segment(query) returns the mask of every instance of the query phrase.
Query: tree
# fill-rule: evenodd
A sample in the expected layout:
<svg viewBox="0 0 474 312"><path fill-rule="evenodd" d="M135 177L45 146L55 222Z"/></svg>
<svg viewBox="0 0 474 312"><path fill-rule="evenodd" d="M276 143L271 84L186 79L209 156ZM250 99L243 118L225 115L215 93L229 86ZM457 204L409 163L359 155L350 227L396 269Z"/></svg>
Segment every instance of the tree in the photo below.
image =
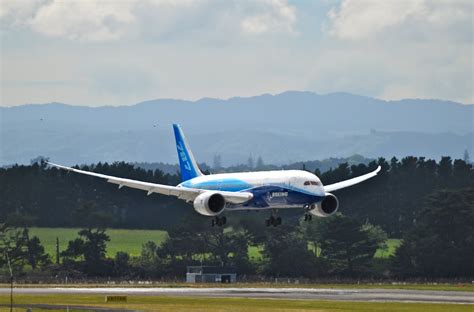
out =
<svg viewBox="0 0 474 312"><path fill-rule="evenodd" d="M464 150L463 158L464 162L468 164L470 163L470 157L467 149Z"/></svg>
<svg viewBox="0 0 474 312"><path fill-rule="evenodd" d="M84 258L87 263L93 263L105 259L106 251L106 243L110 240L109 236L105 233L105 229L99 228L95 230L91 229L85 229L81 230L78 234L84 238Z"/></svg>
<svg viewBox="0 0 474 312"><path fill-rule="evenodd" d="M97 205L95 202L89 201L78 207L73 213L73 217L76 221L79 226L84 227L104 227L108 225L112 224L112 218L104 212L97 209Z"/></svg>
<svg viewBox="0 0 474 312"><path fill-rule="evenodd" d="M249 268L248 249L248 236L241 230L234 229L233 231L229 232L224 231L224 228L220 227L215 227L207 231L203 232L202 238L203 236L206 251L209 252L217 264L224 266L233 266L239 264L244 266L248 269Z"/></svg>
<svg viewBox="0 0 474 312"><path fill-rule="evenodd" d="M315 275L315 258L308 249L307 242L303 235L296 228L289 225L283 225L278 227L268 229L267 234L267 238L262 252L264 264L264 272L271 276L294 277L310 277Z"/></svg>
<svg viewBox="0 0 474 312"><path fill-rule="evenodd" d="M36 236L33 237L27 241L27 256L28 262L31 266L34 271L37 267L39 265L49 264L51 262L48 255L45 252L44 248L41 244L40 239Z"/></svg>
<svg viewBox="0 0 474 312"><path fill-rule="evenodd" d="M73 260L79 258L83 259L84 268L84 272L90 275L103 275L108 272L104 271L106 265L106 251L107 243L110 239L104 229L99 228L95 229L88 229L83 229L78 232L79 237L74 240L69 241L67 249L62 253L63 257Z"/></svg>
<svg viewBox="0 0 474 312"><path fill-rule="evenodd" d="M369 230L355 219L339 214L337 214L327 219L322 225L320 231L320 236L321 256L326 259L329 266L330 273L354 277L368 272L373 258L379 244L380 237L371 237L373 230Z"/></svg>
<svg viewBox="0 0 474 312"><path fill-rule="evenodd" d="M12 267L15 272L21 272L23 268L27 262L27 248L28 238L23 230L19 229L11 228L5 225L2 225L0 233L0 265L4 270L8 264L7 258L9 259Z"/></svg>
<svg viewBox="0 0 474 312"><path fill-rule="evenodd" d="M130 258L129 254L125 252L119 251L118 253L117 251L114 261L114 271L115 275L123 277L124 276L128 276L130 273L130 263L129 265Z"/></svg>
<svg viewBox="0 0 474 312"><path fill-rule="evenodd" d="M28 228L19 229L9 228L7 226L3 226L0 231L0 252L2 256L0 259L6 258L3 256L7 253L13 266L16 271L21 271L26 264L32 265L31 266L34 271L39 265L50 264L49 256L45 253L44 248L41 244L39 238L35 236L31 238L29 236L29 232ZM0 260L0 267L6 264L6 259L4 261Z"/></svg>
<svg viewBox="0 0 474 312"><path fill-rule="evenodd" d="M394 275L402 277L447 277L451 278L458 277L474 276L474 188L453 191L439 191L427 197L423 208L418 214L416 226L403 237L403 241L392 260L392 271Z"/></svg>
<svg viewBox="0 0 474 312"><path fill-rule="evenodd" d="M133 269L135 273L142 277L148 277L155 276L163 272L163 267L160 262L157 254L158 248L155 242L149 241L142 245L141 252L139 256L131 259L130 264Z"/></svg>
<svg viewBox="0 0 474 312"><path fill-rule="evenodd" d="M213 168L214 170L218 170L222 168L222 166L221 155L215 154L213 158Z"/></svg>
<svg viewBox="0 0 474 312"><path fill-rule="evenodd" d="M67 249L62 252L61 256L67 260L74 260L80 257L82 257L81 261L82 259L83 261L84 249L84 243L83 239L79 238L74 239L70 241L69 240Z"/></svg>
<svg viewBox="0 0 474 312"><path fill-rule="evenodd" d="M254 167L254 160L252 156L253 155L250 155L247 160L247 165L249 169L253 169Z"/></svg>
<svg viewBox="0 0 474 312"><path fill-rule="evenodd" d="M452 178L452 172L453 168L452 163L452 159L448 156L444 156L446 157L442 157L438 165L439 186L442 188L445 188L449 186Z"/></svg>
<svg viewBox="0 0 474 312"><path fill-rule="evenodd" d="M206 253L205 241L203 237L203 232L211 230L206 222L205 228L200 225L196 224L196 220L188 219L181 224L173 228L168 231L168 237L158 249L157 247L157 255L163 258L170 258L171 262L176 262L178 257L179 258L189 265L193 262L195 256Z"/></svg>
<svg viewBox="0 0 474 312"><path fill-rule="evenodd" d="M387 242L388 238L387 234L380 226L371 224L367 222L361 226L361 230L366 233L369 239L372 240L379 250L386 251L388 248Z"/></svg>

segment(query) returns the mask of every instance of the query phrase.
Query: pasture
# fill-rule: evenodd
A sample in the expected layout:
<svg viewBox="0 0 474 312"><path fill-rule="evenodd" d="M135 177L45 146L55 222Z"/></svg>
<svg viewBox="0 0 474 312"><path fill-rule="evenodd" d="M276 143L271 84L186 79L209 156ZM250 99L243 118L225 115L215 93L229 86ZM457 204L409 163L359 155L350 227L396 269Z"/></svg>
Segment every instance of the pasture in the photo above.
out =
<svg viewBox="0 0 474 312"><path fill-rule="evenodd" d="M142 230L120 229L107 229L107 234L111 238L107 245L107 253L109 257L114 257L118 251L124 251L128 253L132 256L139 256L143 244L149 241L153 241L158 245L162 243L167 237L167 232L159 230ZM56 242L56 238L59 238L60 251L65 250L69 241L78 237L79 228L42 228L32 227L30 230L30 236L37 235L45 249L46 253L50 254L51 256L55 255Z"/></svg>
<svg viewBox="0 0 474 312"><path fill-rule="evenodd" d="M160 230L146 230L124 229L107 229L107 233L110 237L110 241L107 245L107 255L113 258L118 251L123 251L128 253L132 256L138 256L144 243L148 241L154 241L158 246L167 238L167 232ZM59 238L60 251L65 250L69 241L75 239L78 235L79 228L44 228L32 227L30 230L30 236L38 236L47 253L52 256L55 255L56 237ZM386 258L394 254L395 250L400 244L400 240L396 239L387 239L388 250L378 250L375 255L376 258ZM261 259L261 246L249 246L249 258L255 261ZM308 247L314 250L314 246L310 245Z"/></svg>

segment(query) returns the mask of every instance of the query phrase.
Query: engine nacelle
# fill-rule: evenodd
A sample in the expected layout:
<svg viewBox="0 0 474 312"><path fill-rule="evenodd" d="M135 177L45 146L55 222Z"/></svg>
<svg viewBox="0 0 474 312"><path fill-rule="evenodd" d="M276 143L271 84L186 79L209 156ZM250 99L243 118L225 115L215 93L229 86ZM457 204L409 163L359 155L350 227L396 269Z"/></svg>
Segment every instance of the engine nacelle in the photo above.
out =
<svg viewBox="0 0 474 312"><path fill-rule="evenodd" d="M336 213L338 209L339 204L338 200L336 196L330 193L326 193L325 196L324 200L318 203L314 204L311 205L310 213L316 216L321 217L328 217Z"/></svg>
<svg viewBox="0 0 474 312"><path fill-rule="evenodd" d="M218 215L223 212L226 202L225 198L221 194L214 192L209 191L201 194L196 197L193 204L195 209L199 214L207 216L214 216Z"/></svg>

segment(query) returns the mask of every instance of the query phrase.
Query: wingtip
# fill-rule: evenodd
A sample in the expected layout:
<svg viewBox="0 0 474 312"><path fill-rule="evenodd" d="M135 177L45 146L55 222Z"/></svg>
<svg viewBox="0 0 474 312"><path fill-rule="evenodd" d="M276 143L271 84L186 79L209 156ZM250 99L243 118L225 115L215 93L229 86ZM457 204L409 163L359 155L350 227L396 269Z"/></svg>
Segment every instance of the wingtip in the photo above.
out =
<svg viewBox="0 0 474 312"><path fill-rule="evenodd" d="M67 170L71 170L72 168L64 166L57 164L47 161L46 162L47 164L54 167L61 169Z"/></svg>

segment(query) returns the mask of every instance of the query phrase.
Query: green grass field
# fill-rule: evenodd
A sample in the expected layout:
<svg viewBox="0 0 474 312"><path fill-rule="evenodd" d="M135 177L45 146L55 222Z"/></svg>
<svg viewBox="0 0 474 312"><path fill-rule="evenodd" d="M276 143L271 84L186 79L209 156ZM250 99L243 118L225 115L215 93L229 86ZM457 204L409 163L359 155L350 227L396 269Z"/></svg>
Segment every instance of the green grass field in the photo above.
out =
<svg viewBox="0 0 474 312"><path fill-rule="evenodd" d="M110 241L107 245L107 253L109 257L114 257L118 251L123 251L127 252L131 255L135 256L139 255L143 244L149 241L153 241L160 245L167 237L167 232L158 230L140 230L118 229L108 229L106 233L110 236ZM45 248L46 252L52 256L55 255L55 251L56 237L59 237L60 243L60 251L65 250L69 241L77 237L80 229L76 228L38 228L34 227L30 229L30 236L37 235Z"/></svg>
<svg viewBox="0 0 474 312"><path fill-rule="evenodd" d="M388 239L387 242L387 246L388 246L387 250L377 250L374 257L377 258L387 258L394 254L396 250L400 245L401 244L401 240L399 239Z"/></svg>
<svg viewBox="0 0 474 312"><path fill-rule="evenodd" d="M107 233L110 237L110 241L107 245L107 253L109 257L114 257L117 251L124 251L133 256L139 255L141 250L142 245L148 241L153 241L159 245L166 239L167 235L166 231L156 230L140 230L118 229L108 229ZM60 243L60 251L65 250L69 241L77 237L77 234L80 229L76 228L40 228L34 227L30 229L30 236L34 235L38 236L46 251L51 256L55 255L55 251L56 237L59 237ZM376 258L386 258L393 254L400 244L400 240L396 239L387 240L388 250L378 250L375 255ZM262 258L261 252L262 246L249 246L249 255L250 259L257 261ZM309 246L310 249L315 247Z"/></svg>
<svg viewBox="0 0 474 312"><path fill-rule="evenodd" d="M64 306L69 305L103 307L111 309L125 309L145 311L207 311L211 312L220 311L316 311L324 312L337 311L371 311L375 312L408 311L427 311L431 312L452 311L473 311L474 305L439 304L417 303L400 303L392 302L388 303L370 302L349 302L327 301L299 300L261 299L235 298L209 298L154 296L127 296L127 303L105 303L104 296L96 295L37 295L33 296L19 295L15 297L15 304L42 304L59 305ZM9 296L0 294L0 311L8 311ZM25 308L15 308L14 311L25 311Z"/></svg>

